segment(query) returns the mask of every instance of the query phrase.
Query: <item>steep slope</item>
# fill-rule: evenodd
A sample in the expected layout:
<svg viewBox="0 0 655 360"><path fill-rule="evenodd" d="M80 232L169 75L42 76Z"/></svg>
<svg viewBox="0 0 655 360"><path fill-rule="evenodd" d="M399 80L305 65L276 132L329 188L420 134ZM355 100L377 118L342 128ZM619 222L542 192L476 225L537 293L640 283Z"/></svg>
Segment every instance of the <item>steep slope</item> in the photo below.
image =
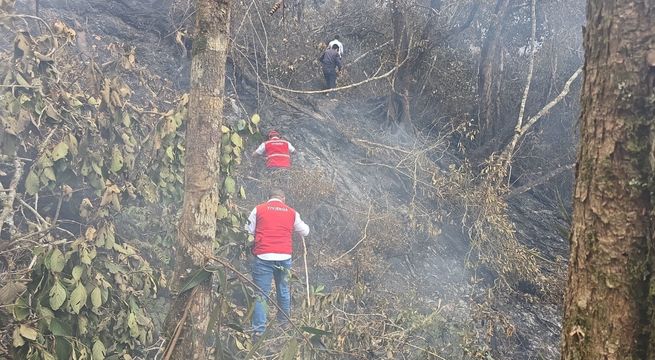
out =
<svg viewBox="0 0 655 360"><path fill-rule="evenodd" d="M458 157L451 148L448 136L419 137L402 133L393 134L381 128L382 122L374 113L363 90L334 95L292 96L285 94L274 95L266 106L257 108L255 88L247 84L232 99L243 103L248 111L262 113L262 127L279 129L299 150L287 187L291 204L301 212L313 229L309 261L313 283L326 285L327 289L362 294L362 309L386 308L390 314L414 310L425 315L436 312L438 318L429 341L446 356L461 357L465 347L471 357L485 353L487 343L500 358L558 358L559 302L557 289L539 289L529 284L517 287L515 292L488 296L496 280L490 272L467 267L469 247L455 208L448 205L448 199L435 197L441 191L422 175L431 172L446 174L449 165L459 163ZM183 70L186 65L170 36L171 31L164 2L114 1L41 0L41 16L62 18L78 31L78 44L90 50L116 41L135 48L138 65L184 89L187 75ZM556 210L541 203L528 192L513 199L509 211L518 228L519 240L538 250L542 270L550 276L561 276L567 243L557 229L566 226ZM262 199L270 183L260 161L246 156L240 176L251 196L242 204L244 212ZM232 110L231 119L244 116ZM412 170L430 163L433 168Z"/></svg>

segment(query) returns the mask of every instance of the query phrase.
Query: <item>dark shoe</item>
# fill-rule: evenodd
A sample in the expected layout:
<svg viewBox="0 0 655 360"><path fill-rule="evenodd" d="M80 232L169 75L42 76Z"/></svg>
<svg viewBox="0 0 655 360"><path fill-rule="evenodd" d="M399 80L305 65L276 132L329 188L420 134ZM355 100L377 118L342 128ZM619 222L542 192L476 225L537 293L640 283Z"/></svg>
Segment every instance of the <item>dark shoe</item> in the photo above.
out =
<svg viewBox="0 0 655 360"><path fill-rule="evenodd" d="M251 339L253 344L254 344L258 343L261 339L263 335L263 333L261 332L254 332L252 335Z"/></svg>

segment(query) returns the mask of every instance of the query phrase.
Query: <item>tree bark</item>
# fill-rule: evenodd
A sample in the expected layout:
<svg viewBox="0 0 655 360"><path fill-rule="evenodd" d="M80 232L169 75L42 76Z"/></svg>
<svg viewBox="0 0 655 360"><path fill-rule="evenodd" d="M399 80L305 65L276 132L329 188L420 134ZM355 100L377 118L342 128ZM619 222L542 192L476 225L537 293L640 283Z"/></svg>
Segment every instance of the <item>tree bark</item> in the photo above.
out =
<svg viewBox="0 0 655 360"><path fill-rule="evenodd" d="M221 129L223 118L225 83L225 70L229 40L230 0L195 0L196 13L195 28L192 52L191 81L186 140L184 199L181 217L179 223L176 248L175 280L174 290L179 289L185 282L183 276L188 275L188 269L197 269L205 265L213 250L213 244L216 234L216 213L218 205L220 176L219 169ZM210 359L210 345L205 343L209 318L212 306L211 284L208 280L203 282L192 291L188 291L178 296L169 316L167 328L173 331L181 319L185 318L177 344L172 344L170 359Z"/></svg>
<svg viewBox="0 0 655 360"><path fill-rule="evenodd" d="M563 327L562 359L655 359L655 349L652 345L653 325L653 258L653 197L653 164L655 125L651 87L646 80L650 69L646 61L647 54L655 50L655 3L647 0L637 1L621 0L613 1L589 0L587 7L587 27L584 34L585 58L585 77L582 92L581 145L578 157L569 268L569 283L565 303L565 317Z"/></svg>
<svg viewBox="0 0 655 360"><path fill-rule="evenodd" d="M478 96L479 100L478 119L480 132L478 138L480 145L485 144L494 139L501 127L498 123L499 122L497 101L500 89L499 83L502 59L502 34L506 16L508 11L509 0L497 0L494 12L494 16L491 24L488 29L481 51L481 57L478 70Z"/></svg>
<svg viewBox="0 0 655 360"><path fill-rule="evenodd" d="M409 50L409 38L405 15L402 8L402 3L398 0L392 0L391 5L391 15L393 30L393 41L396 58L396 65L398 69L393 76L391 93L388 98L387 115L387 123L390 125L402 125L411 128L411 115L409 101L409 96L410 70L408 62Z"/></svg>

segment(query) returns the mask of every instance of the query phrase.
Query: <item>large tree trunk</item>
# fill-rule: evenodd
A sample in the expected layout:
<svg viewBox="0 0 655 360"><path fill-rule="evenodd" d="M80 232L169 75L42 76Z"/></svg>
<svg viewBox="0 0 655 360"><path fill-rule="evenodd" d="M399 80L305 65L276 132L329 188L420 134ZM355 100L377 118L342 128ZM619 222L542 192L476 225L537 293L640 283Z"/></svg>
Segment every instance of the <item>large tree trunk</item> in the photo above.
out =
<svg viewBox="0 0 655 360"><path fill-rule="evenodd" d="M478 97L479 101L478 118L480 132L478 136L478 141L480 145L487 144L488 146L489 141L495 138L500 128L498 112L498 102L500 89L502 56L502 34L509 4L509 0L497 0L491 25L489 26L481 52L481 57L478 70ZM488 152L494 152L495 148Z"/></svg>
<svg viewBox="0 0 655 360"><path fill-rule="evenodd" d="M582 94L581 145L578 160L569 269L569 286L565 301L565 317L563 327L562 359L618 359L655 359L655 348L649 345L653 330L653 286L649 289L653 268L652 254L653 202L650 193L653 189L653 160L655 120L648 74L653 70L646 62L648 52L655 52L655 2L646 0L638 1L621 0L613 1L589 0L587 8L587 26L584 39L586 53L585 64L585 77Z"/></svg>
<svg viewBox="0 0 655 360"><path fill-rule="evenodd" d="M402 125L408 130L412 131L412 125L409 98L409 91L411 72L409 57L409 38L405 15L402 8L403 4L398 0L392 0L391 5L391 17L393 28L393 41L396 58L396 65L398 68L393 77L391 93L388 98L387 113L387 121L388 125Z"/></svg>
<svg viewBox="0 0 655 360"><path fill-rule="evenodd" d="M212 255L212 248L216 233L216 214L219 198L219 155L224 103L225 81L225 70L229 37L230 4L228 0L197 0L195 5L196 11L195 35L193 41L191 72L191 88L186 135L185 180L184 202L177 235L175 277L177 290L185 282L182 277L187 275L187 269L197 269L206 264L208 256ZM192 290L180 295L176 301L167 321L169 330L173 331L178 323L183 321L177 344L173 344L171 359L208 359L210 355L209 345L205 343L205 339L212 305L211 286L210 281L206 280Z"/></svg>

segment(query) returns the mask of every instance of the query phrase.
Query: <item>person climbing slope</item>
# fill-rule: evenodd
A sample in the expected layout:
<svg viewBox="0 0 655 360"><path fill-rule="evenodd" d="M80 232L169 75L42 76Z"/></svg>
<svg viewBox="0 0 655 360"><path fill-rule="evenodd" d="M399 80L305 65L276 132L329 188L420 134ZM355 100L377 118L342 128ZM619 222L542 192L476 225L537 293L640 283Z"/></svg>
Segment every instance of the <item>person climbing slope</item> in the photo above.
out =
<svg viewBox="0 0 655 360"><path fill-rule="evenodd" d="M340 58L342 57L344 52L344 48L342 42L339 41L340 37L337 35L335 35L333 40L328 43L328 48L332 48L335 45L339 46L337 50Z"/></svg>
<svg viewBox="0 0 655 360"><path fill-rule="evenodd" d="M249 233L254 235L254 244L252 251L254 257L251 268L253 281L259 289L256 289L257 297L252 317L253 335L255 339L263 334L266 328L267 314L266 298L270 292L272 279L275 281L276 293L276 301L278 306L277 319L283 326L288 323L288 318L290 314L291 299L289 287L289 276L292 260L292 235L295 231L303 236L309 235L309 228L294 209L285 204L285 195L283 191L278 189L273 189L270 193L268 201L257 206L250 213L246 229Z"/></svg>
<svg viewBox="0 0 655 360"><path fill-rule="evenodd" d="M291 159L290 155L295 152L295 148L287 141L280 138L280 134L275 130L271 130L268 134L268 140L259 145L259 147L254 151L253 156L259 155L261 156L265 156L267 168L272 169L284 168L287 169L291 167Z"/></svg>
<svg viewBox="0 0 655 360"><path fill-rule="evenodd" d="M341 58L338 51L339 47L337 44L333 44L332 46L327 48L323 53L319 59L322 65L323 72L326 83L327 89L331 89L336 87L337 69L341 72L342 66Z"/></svg>

